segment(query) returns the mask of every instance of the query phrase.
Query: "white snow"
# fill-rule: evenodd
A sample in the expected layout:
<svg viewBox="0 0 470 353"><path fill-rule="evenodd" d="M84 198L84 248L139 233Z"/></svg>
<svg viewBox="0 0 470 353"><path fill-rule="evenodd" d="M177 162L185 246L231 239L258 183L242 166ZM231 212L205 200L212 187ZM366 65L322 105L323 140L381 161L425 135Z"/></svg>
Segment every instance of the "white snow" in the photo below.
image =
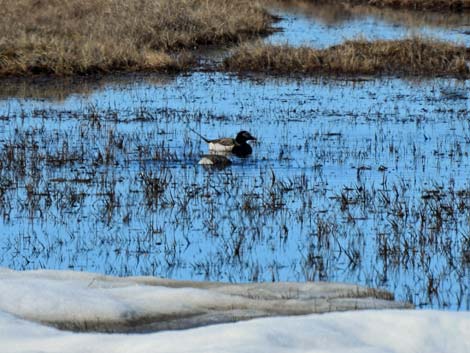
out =
<svg viewBox="0 0 470 353"><path fill-rule="evenodd" d="M83 331L90 330L110 332L153 331L165 329L179 329L203 326L212 323L221 323L253 318L280 315L293 315L362 309L392 308L396 309L407 308L409 304L392 301L389 293L354 285L337 283L269 283L235 284L167 280L153 277L129 277L121 278L81 272L43 270L19 272L0 268L0 310L28 320L49 324L56 327Z"/></svg>
<svg viewBox="0 0 470 353"><path fill-rule="evenodd" d="M466 312L423 311L407 310L374 310L264 318L177 331L162 331L155 333L131 334L81 333L60 330L44 325L39 322L81 321L95 316L98 320L125 321L133 317L141 318L145 314L154 318L164 314L178 315L198 312L207 313L208 308L226 309L232 305L242 308L248 303L257 303L248 310L258 310L259 300L231 294L235 292L245 294L248 288L257 298L266 292L268 297L279 295L286 296L285 289L297 288L294 302L303 302L310 290L317 287L290 284L282 286L235 286L205 283L197 284L202 288L195 288L194 282L176 282L142 277L125 279L101 276L94 274L65 271L39 271L17 272L0 268L0 353L58 352L62 353L135 352L372 352L470 352L470 314ZM322 284L320 292L323 297L350 287L340 285ZM275 300L277 306L281 301Z"/></svg>
<svg viewBox="0 0 470 353"><path fill-rule="evenodd" d="M180 352L324 352L395 352L466 353L470 352L470 315L465 313L430 311L384 310L382 311L361 311L290 317L258 319L229 324L216 325L181 331L165 331L157 333L128 335L124 334L74 333L58 330L15 318L8 314L0 312L0 352L5 353L47 352L68 353L100 353L121 352L125 353Z"/></svg>

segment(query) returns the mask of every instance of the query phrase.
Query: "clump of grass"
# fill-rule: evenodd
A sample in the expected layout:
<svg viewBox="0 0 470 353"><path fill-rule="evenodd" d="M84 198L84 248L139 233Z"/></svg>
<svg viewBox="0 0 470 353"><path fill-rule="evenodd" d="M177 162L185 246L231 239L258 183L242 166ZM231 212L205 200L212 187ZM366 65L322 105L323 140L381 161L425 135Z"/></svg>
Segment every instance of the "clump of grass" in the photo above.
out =
<svg viewBox="0 0 470 353"><path fill-rule="evenodd" d="M140 173L141 180L144 186L144 193L146 201L146 204L149 208L158 206L160 198L161 198L168 186L171 180L171 175L167 173L167 169L161 170L159 175L155 176L151 173Z"/></svg>
<svg viewBox="0 0 470 353"><path fill-rule="evenodd" d="M0 26L0 75L26 75L40 73L67 75L121 70L125 71L160 70L180 70L188 68L193 62L192 56L187 52L198 46L234 42L249 36L262 34L271 31L272 18L258 3L245 0L158 0L69 0L65 1L51 0L0 0L0 6L3 10Z"/></svg>
<svg viewBox="0 0 470 353"><path fill-rule="evenodd" d="M278 74L300 73L305 74L328 74L351 75L363 74L367 75L384 74L396 74L434 76L439 75L467 76L469 72L467 60L468 54L465 47L421 38L412 38L402 40L382 41L350 40L342 44L323 49L317 49L306 47L293 47L286 45L273 45L260 43L252 44L244 44L238 47L229 58L224 61L225 70L244 72L242 71L260 72Z"/></svg>

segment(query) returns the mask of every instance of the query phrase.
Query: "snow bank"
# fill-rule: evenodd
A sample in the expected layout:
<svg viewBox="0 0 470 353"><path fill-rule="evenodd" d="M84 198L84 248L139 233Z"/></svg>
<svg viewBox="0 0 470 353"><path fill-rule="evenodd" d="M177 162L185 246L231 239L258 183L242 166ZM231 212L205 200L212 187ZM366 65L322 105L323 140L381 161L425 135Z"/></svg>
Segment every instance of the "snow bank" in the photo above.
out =
<svg viewBox="0 0 470 353"><path fill-rule="evenodd" d="M210 353L266 352L275 353L327 352L408 353L416 352L423 353L470 353L470 315L466 313L427 311L395 310L383 310L381 311L357 311L303 316L267 318L205 327L181 331L166 331L157 333L133 335L93 333L74 333L55 329L19 319L0 311L0 352L9 353L43 352L56 353L141 353L172 352Z"/></svg>
<svg viewBox="0 0 470 353"><path fill-rule="evenodd" d="M82 331L125 332L150 332L168 329L180 329L261 317L295 315L362 309L409 308L410 304L394 302L391 293L347 284L323 283L281 283L233 284L166 280L152 277L131 277L123 278L68 271L51 271L47 270L19 272L0 268L0 312L11 314L24 319L61 328Z"/></svg>
<svg viewBox="0 0 470 353"><path fill-rule="evenodd" d="M0 268L0 353L83 353L87 353L222 352L285 352L289 353L318 352L384 352L406 353L417 352L470 353L470 315L466 313L404 310L354 311L296 316L273 317L174 331L165 331L137 334L80 333L60 330L43 324L82 330L138 331L142 332L174 327L179 328L263 316L285 315L362 308L400 308L408 305L393 302L389 293L351 285L324 283L294 283L233 285L217 283L174 281L148 277L120 278L66 271L36 271L18 272Z"/></svg>

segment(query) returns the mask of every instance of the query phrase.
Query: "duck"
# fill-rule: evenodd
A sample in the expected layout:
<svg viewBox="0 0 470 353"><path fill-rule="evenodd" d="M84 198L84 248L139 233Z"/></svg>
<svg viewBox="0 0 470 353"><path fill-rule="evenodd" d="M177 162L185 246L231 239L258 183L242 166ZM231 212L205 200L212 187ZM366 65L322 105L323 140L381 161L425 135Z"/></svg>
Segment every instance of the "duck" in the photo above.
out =
<svg viewBox="0 0 470 353"><path fill-rule="evenodd" d="M221 169L226 167L232 164L231 160L225 156L224 155L212 154L206 154L201 157L201 158L198 164L205 166L213 167Z"/></svg>
<svg viewBox="0 0 470 353"><path fill-rule="evenodd" d="M235 138L226 137L214 139L209 139L205 137L197 132L191 129L195 133L200 137L206 142L208 143L210 152L219 153L231 153L239 157L245 157L252 154L252 147L246 141L253 140L258 140L247 131L243 130L238 133Z"/></svg>

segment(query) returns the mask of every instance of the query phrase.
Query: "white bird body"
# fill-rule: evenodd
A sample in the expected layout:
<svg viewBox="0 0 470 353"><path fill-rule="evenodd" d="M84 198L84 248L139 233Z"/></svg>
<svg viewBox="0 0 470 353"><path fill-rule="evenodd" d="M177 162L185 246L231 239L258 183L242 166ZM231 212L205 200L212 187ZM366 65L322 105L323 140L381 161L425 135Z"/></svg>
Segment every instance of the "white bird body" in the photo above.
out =
<svg viewBox="0 0 470 353"><path fill-rule="evenodd" d="M235 146L235 141L232 142L234 143L226 144L221 143L218 141L213 141L215 142L210 142L208 143L209 151L218 152L227 152L227 153L232 151L234 146Z"/></svg>

